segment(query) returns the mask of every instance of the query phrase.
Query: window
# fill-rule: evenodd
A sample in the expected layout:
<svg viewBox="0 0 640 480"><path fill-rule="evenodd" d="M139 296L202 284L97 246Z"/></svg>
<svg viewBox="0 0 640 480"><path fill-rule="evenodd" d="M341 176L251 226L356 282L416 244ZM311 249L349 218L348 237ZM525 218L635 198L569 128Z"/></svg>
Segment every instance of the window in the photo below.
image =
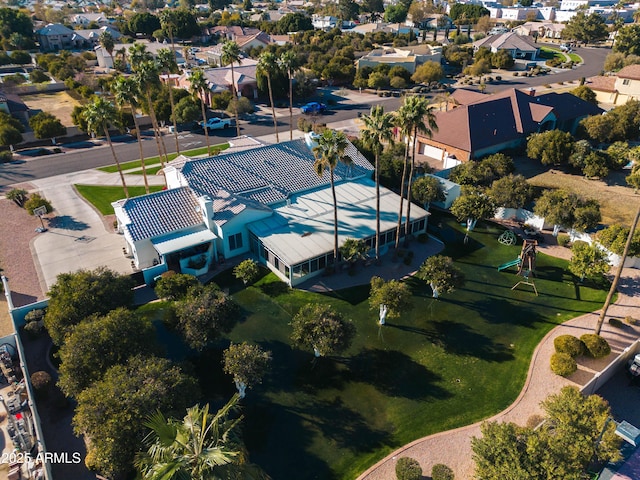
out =
<svg viewBox="0 0 640 480"><path fill-rule="evenodd" d="M242 233L238 233L229 237L229 247L231 251L236 250L242 248L243 244L242 237Z"/></svg>
<svg viewBox="0 0 640 480"><path fill-rule="evenodd" d="M623 81L623 85L627 86L628 85L630 84L630 79L624 79Z"/></svg>

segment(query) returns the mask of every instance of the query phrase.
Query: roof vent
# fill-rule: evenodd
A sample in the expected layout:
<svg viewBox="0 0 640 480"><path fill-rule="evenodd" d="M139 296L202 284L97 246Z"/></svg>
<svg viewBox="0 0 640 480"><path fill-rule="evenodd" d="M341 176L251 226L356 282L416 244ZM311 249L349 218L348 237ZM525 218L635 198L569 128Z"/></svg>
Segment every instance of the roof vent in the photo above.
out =
<svg viewBox="0 0 640 480"><path fill-rule="evenodd" d="M305 232L300 236L302 237L306 237L311 235L313 233L311 232Z"/></svg>

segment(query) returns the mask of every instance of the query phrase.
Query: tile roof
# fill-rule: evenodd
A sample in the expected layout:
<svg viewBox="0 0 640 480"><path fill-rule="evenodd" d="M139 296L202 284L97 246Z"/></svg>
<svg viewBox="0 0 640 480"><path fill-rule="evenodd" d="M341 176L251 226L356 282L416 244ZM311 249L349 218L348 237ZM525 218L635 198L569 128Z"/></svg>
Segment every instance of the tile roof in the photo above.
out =
<svg viewBox="0 0 640 480"><path fill-rule="evenodd" d="M640 64L636 64L634 65L630 65L623 68L616 74L620 78L626 78L634 80L640 80Z"/></svg>
<svg viewBox="0 0 640 480"><path fill-rule="evenodd" d="M315 160L314 155L303 139L274 144L197 160L186 161L180 170L191 188L195 191L198 196L206 194L216 198L220 189L264 205L272 205L286 200L289 195L319 188L329 183L329 172L324 172L322 179L316 175L312 167ZM335 182L369 175L374 168L369 163L350 142L345 153L355 161L350 167L339 163L334 172Z"/></svg>
<svg viewBox="0 0 640 480"><path fill-rule="evenodd" d="M517 49L523 51L532 51L538 49L537 45L531 40L528 37L519 35L513 32L510 32L502 34L489 36L477 41L473 43L474 48L485 47L494 50L506 49L507 50Z"/></svg>
<svg viewBox="0 0 640 480"><path fill-rule="evenodd" d="M179 230L195 226L203 223L202 214L195 210L199 205L198 201L189 188L183 187L150 194L125 200L121 204L124 212L131 222L124 227L133 240L136 241L147 238L152 238Z"/></svg>
<svg viewBox="0 0 640 480"><path fill-rule="evenodd" d="M44 27L36 32L37 35L71 35L75 32L64 25L59 23L57 24L49 24Z"/></svg>
<svg viewBox="0 0 640 480"><path fill-rule="evenodd" d="M453 91L450 96L450 99L456 100L454 102L460 105L466 105L477 101L487 99L487 94L462 88L458 88Z"/></svg>
<svg viewBox="0 0 640 480"><path fill-rule="evenodd" d="M615 86L616 76L596 76L588 79L587 86L593 90L611 92L615 92L616 90Z"/></svg>

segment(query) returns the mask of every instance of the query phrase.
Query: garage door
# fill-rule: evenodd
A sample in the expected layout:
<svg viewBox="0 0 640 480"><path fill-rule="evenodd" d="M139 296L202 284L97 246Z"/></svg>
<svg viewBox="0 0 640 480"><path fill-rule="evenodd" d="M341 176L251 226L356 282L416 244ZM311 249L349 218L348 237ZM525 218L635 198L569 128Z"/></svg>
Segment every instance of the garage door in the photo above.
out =
<svg viewBox="0 0 640 480"><path fill-rule="evenodd" d="M442 159L444 154L444 150L433 146L424 144L423 146L423 150L421 153L432 158L440 160Z"/></svg>

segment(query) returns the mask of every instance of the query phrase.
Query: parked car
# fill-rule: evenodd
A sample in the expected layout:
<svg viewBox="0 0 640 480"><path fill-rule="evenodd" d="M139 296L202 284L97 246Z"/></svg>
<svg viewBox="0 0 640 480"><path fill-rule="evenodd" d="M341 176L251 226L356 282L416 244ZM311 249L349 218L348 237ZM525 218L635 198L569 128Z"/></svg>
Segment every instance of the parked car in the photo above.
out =
<svg viewBox="0 0 640 480"><path fill-rule="evenodd" d="M321 114L325 112L327 108L323 103L315 102L310 102L305 105L304 104L301 108L302 113L307 114L312 114L316 113Z"/></svg>
<svg viewBox="0 0 640 480"><path fill-rule="evenodd" d="M200 126L209 130L223 129L231 126L231 119L213 118L209 118L206 123L200 122L199 123Z"/></svg>

